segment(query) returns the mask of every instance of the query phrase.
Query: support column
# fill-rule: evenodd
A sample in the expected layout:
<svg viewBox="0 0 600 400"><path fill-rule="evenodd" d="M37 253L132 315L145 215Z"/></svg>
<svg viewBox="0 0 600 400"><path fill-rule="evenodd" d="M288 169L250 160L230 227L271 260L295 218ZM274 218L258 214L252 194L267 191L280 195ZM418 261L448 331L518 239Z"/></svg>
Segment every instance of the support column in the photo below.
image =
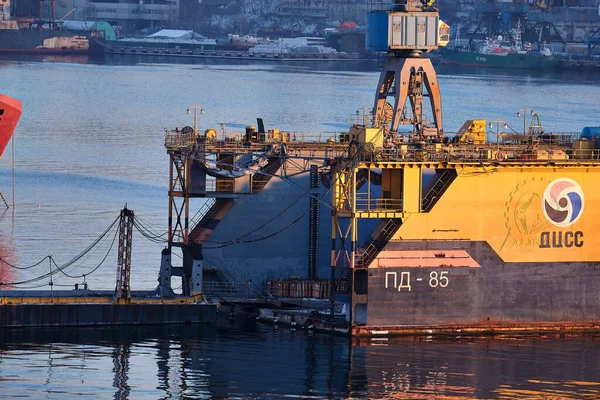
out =
<svg viewBox="0 0 600 400"><path fill-rule="evenodd" d="M317 169L317 165L311 165L310 170L310 185L311 191L309 195L309 213L308 256L308 279L315 279L318 274L318 256L320 208L319 199L319 194L317 190L320 186L318 173Z"/></svg>
<svg viewBox="0 0 600 400"><path fill-rule="evenodd" d="M170 182L169 191L169 219L168 223L169 227L168 242L169 247L187 245L188 243L189 219L189 201L191 196L190 192L191 174L191 165L192 159L187 153L181 152L174 153L171 156Z"/></svg>
<svg viewBox="0 0 600 400"><path fill-rule="evenodd" d="M422 194L422 172L421 168L415 167L403 169L402 190L402 204L404 212L415 213L421 212Z"/></svg>
<svg viewBox="0 0 600 400"><path fill-rule="evenodd" d="M159 296L162 297L173 297L174 295L171 284L172 275L171 254L171 249L164 249L161 254L161 263L159 275L158 280L159 284L158 288Z"/></svg>
<svg viewBox="0 0 600 400"><path fill-rule="evenodd" d="M422 109L421 105L423 94L423 86L426 88L430 103L438 140L443 138L443 125L442 118L441 97L437 81L437 76L429 58L419 57L410 58L390 57L386 62L381 73L374 105L374 111L378 124L385 120L385 106L388 97L395 98L390 126L392 131L396 132L400 124L415 124L416 133L422 135ZM408 98L413 114L411 118L407 118L403 113Z"/></svg>
<svg viewBox="0 0 600 400"><path fill-rule="evenodd" d="M132 210L128 210L126 206L121 212L119 227L119 242L117 268L117 283L114 297L117 299L131 299L130 280L131 258L132 236L134 214Z"/></svg>
<svg viewBox="0 0 600 400"><path fill-rule="evenodd" d="M332 171L331 171L333 178L331 196L332 207L331 238L331 250L330 273L330 288L329 293L330 319L332 323L334 320L334 311L335 289L336 252L337 230L338 220L337 214L338 206L339 187L338 176L338 168L335 164L331 166Z"/></svg>
<svg viewBox="0 0 600 400"><path fill-rule="evenodd" d="M190 280L190 296L198 295L203 293L203 260L199 259L194 259L192 263L192 268Z"/></svg>

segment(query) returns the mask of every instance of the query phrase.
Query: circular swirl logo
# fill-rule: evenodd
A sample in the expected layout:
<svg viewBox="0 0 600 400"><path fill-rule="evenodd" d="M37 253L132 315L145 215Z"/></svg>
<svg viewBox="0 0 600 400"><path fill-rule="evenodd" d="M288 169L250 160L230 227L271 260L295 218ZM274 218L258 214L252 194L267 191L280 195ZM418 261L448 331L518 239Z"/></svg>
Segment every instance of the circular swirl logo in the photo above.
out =
<svg viewBox="0 0 600 400"><path fill-rule="evenodd" d="M560 227L567 227L575 223L581 216L584 206L584 195L580 186L573 180L566 178L560 178L550 183L545 190L542 199L542 208L547 219L554 225Z"/></svg>

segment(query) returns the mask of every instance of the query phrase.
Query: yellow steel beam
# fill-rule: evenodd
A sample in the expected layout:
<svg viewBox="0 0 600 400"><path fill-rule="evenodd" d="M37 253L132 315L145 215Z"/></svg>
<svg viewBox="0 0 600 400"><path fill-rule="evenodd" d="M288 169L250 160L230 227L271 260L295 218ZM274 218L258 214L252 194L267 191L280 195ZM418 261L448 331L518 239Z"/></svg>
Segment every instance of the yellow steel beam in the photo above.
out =
<svg viewBox="0 0 600 400"><path fill-rule="evenodd" d="M409 168L403 170L403 176L401 184L402 186L402 203L404 212L415 213L419 213L421 210L421 190L422 186L421 182L422 178L422 171L418 168Z"/></svg>

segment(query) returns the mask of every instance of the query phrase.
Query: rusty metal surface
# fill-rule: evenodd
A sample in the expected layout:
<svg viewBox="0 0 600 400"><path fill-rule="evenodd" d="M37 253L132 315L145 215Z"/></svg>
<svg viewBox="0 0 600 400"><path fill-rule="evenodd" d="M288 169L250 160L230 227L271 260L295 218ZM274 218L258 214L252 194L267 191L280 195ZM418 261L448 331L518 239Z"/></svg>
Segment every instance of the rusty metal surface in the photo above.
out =
<svg viewBox="0 0 600 400"><path fill-rule="evenodd" d="M532 321L515 324L488 324L484 323L476 324L459 324L420 326L353 326L351 332L355 338L398 336L434 336L438 335L453 336L462 336L471 335L475 336L490 335L506 335L510 334L522 336L526 335L545 336L552 335L557 336L574 335L584 333L596 333L600 332L600 321L594 322L547 323L536 322Z"/></svg>
<svg viewBox="0 0 600 400"><path fill-rule="evenodd" d="M134 212L125 207L121 212L120 216L119 231L118 259L117 266L118 271L117 275L117 283L115 295L116 298L125 298L127 299L131 297L130 279L131 265L131 256L132 240L134 217Z"/></svg>
<svg viewBox="0 0 600 400"><path fill-rule="evenodd" d="M429 167L437 165L446 168L460 168L461 164L482 163L519 166L524 165L568 165L585 163L596 164L600 157L600 149L579 149L577 146L580 133L570 132L568 133L546 133L541 141L533 147L527 144L531 137L523 135L516 135L523 144L511 142L506 134L505 142L495 143L490 139L487 143L478 145L468 144L452 144L448 146L437 143L425 145L418 149L407 146L386 146L368 151L360 151L352 156L353 160L363 163L378 163L386 165L359 165L358 168L395 168L423 164ZM189 152L203 154L233 154L240 155L261 152L267 155L280 156L286 158L307 158L314 159L343 157L348 155L349 143L340 139L344 135L334 132L321 132L304 134L297 140L280 140L268 139L262 142L245 142L238 133L228 133L226 140L206 140L198 138L199 142L191 141L189 135L168 131L165 137L165 146L169 152ZM446 132L446 137L451 137L455 134ZM502 155L500 160L498 156L499 151Z"/></svg>
<svg viewBox="0 0 600 400"><path fill-rule="evenodd" d="M113 297L114 291L91 291L83 289L75 290L60 290L56 291L46 290L25 290L3 291L0 296L0 305L41 304L109 304L116 302ZM126 300L128 304L149 304L153 305L168 304L195 304L205 301L204 295L184 296L169 298L154 297L154 291L132 291L132 297Z"/></svg>

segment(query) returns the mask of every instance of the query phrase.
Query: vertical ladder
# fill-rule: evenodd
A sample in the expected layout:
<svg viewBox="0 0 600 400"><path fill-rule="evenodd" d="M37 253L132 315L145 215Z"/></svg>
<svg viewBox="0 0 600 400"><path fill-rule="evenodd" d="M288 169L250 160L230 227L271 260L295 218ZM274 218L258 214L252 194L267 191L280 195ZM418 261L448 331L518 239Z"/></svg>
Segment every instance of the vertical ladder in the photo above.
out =
<svg viewBox="0 0 600 400"><path fill-rule="evenodd" d="M120 216L119 231L119 236L118 259L117 263L118 267L117 279L117 283L114 297L117 299L131 299L130 281L131 259L132 235L134 214L133 210L129 210L126 206L121 212Z"/></svg>
<svg viewBox="0 0 600 400"><path fill-rule="evenodd" d="M308 279L315 279L318 274L318 265L319 221L320 206L318 193L310 193L309 204L309 216L308 261ZM316 165L311 165L310 170L310 185L311 189L318 189L320 185L318 173Z"/></svg>

